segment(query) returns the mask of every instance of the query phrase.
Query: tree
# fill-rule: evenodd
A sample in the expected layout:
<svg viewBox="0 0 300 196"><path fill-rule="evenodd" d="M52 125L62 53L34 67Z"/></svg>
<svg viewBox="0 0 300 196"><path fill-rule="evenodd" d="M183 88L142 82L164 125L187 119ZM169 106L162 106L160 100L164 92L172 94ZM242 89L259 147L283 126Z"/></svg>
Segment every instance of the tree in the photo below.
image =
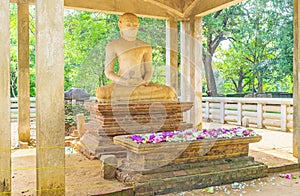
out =
<svg viewBox="0 0 300 196"><path fill-rule="evenodd" d="M239 14L240 10L240 6L234 6L223 10L218 11L203 18L203 32L204 38L203 42L204 50L203 55L203 59L207 84L207 88L211 95L212 96L217 96L218 94L215 80L213 71L212 64L213 57L218 47L223 40L229 39L228 34L228 27L235 25L234 17Z"/></svg>
<svg viewBox="0 0 300 196"><path fill-rule="evenodd" d="M286 79L292 74L292 53L293 43L289 40L293 40L293 19L292 15L293 11L292 2L287 0L282 1L260 0L250 0L241 4L240 10L241 14L237 15L232 19L235 25L228 27L230 42L228 51L219 51L220 55L217 57L223 61L217 63L218 69L228 82L231 81L233 86L239 86L238 92L240 92L241 85L236 85L244 78L244 83L241 87L247 87L247 81L252 83L251 89L253 94L256 89L260 92L264 90L278 89L278 83L286 83ZM247 70L248 75L244 75L242 69ZM234 68L242 72L238 74Z"/></svg>
<svg viewBox="0 0 300 196"><path fill-rule="evenodd" d="M221 55L216 55L219 60L215 62L217 68L220 74L225 80L225 84L227 89L226 93L230 93L233 91L236 93L242 93L244 88L249 84L250 80L246 79L251 77L251 67L244 62L242 58L240 58L242 55L239 49L234 47L230 47L228 50L224 50Z"/></svg>

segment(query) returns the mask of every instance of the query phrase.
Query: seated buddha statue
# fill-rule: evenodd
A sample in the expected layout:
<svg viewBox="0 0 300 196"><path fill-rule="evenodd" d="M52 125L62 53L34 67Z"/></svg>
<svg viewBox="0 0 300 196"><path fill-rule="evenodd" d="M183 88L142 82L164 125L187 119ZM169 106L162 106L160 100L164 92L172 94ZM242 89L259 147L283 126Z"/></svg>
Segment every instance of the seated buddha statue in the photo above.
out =
<svg viewBox="0 0 300 196"><path fill-rule="evenodd" d="M139 25L138 17L136 15L129 13L125 13L120 18L118 24L120 31L120 38L114 40L107 44L106 48L105 67L105 74L108 79L112 80L111 84L103 86L97 88L96 93L97 100L100 102L125 101L177 101L177 95L173 88L169 87L169 86L157 84L150 81L152 77L152 47L147 43L138 39L137 36ZM118 73L113 72L116 60L119 62L119 69Z"/></svg>

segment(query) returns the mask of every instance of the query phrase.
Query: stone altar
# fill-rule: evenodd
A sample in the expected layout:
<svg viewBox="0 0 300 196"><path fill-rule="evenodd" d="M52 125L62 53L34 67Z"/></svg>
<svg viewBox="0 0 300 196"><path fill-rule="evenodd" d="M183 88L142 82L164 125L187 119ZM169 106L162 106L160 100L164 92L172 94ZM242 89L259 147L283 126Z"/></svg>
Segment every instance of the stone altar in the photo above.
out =
<svg viewBox="0 0 300 196"><path fill-rule="evenodd" d="M266 176L266 165L255 161L253 157L248 156L249 143L257 142L261 140L261 136L254 136L243 138L217 139L215 140L205 139L189 142L169 142L141 144L136 143L126 136L115 136L114 143L124 147L129 151L122 165L118 167L116 175L118 180L130 184L134 184L135 190L135 195L150 195L165 194L175 192L180 192L195 189L252 179Z"/></svg>

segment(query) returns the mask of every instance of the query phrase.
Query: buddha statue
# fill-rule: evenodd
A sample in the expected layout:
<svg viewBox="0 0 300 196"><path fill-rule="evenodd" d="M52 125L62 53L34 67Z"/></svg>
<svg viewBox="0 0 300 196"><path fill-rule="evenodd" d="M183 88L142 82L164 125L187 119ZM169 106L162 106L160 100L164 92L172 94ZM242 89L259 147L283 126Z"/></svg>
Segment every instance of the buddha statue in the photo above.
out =
<svg viewBox="0 0 300 196"><path fill-rule="evenodd" d="M138 17L131 13L125 13L120 18L118 24L120 31L120 38L114 40L107 44L106 48L105 67L105 74L108 79L112 80L111 84L103 86L97 88L96 93L97 100L100 102L127 101L177 101L177 95L173 88L169 87L169 86L157 84L150 81L152 77L152 49L151 45L138 39L137 36L139 25ZM113 72L116 60L119 62L119 69L118 73Z"/></svg>

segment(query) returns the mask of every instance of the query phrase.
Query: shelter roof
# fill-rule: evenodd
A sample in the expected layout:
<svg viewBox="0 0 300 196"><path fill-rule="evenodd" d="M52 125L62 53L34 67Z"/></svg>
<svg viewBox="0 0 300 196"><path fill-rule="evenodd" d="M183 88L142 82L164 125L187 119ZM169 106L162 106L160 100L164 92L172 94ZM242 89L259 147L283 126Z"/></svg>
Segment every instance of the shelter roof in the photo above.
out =
<svg viewBox="0 0 300 196"><path fill-rule="evenodd" d="M67 8L84 10L104 12L103 13L121 14L125 12L130 12L142 16L156 18L166 18L173 17L179 20L191 18L189 17L194 16L203 16L208 14L230 6L240 2L244 0L64 0L64 4ZM34 0L10 0L13 2L20 2L29 1L34 4Z"/></svg>

